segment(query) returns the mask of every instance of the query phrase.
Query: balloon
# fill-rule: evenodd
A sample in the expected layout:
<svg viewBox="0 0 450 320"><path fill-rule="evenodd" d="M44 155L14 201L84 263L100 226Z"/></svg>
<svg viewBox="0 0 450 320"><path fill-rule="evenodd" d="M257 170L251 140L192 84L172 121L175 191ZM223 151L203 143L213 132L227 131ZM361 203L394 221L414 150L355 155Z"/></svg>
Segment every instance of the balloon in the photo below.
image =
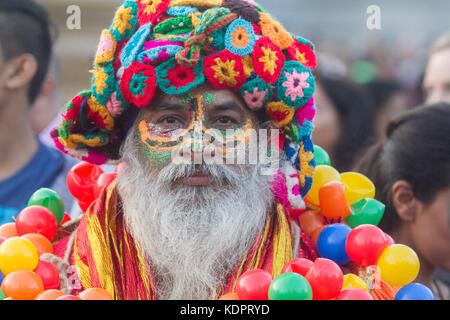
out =
<svg viewBox="0 0 450 320"><path fill-rule="evenodd" d="M311 240L312 239L315 246L317 247L318 237L319 237L321 232L325 229L326 226L325 225L315 230L311 236Z"/></svg>
<svg viewBox="0 0 450 320"><path fill-rule="evenodd" d="M381 278L387 283L392 286L401 287L405 286L415 280L419 272L420 264L417 254L412 249L405 245L399 244L393 244L384 250L378 260L377 265L379 268Z"/></svg>
<svg viewBox="0 0 450 320"><path fill-rule="evenodd" d="M11 223L6 223L0 226L0 236L6 239L9 238L13 237L17 237L18 235L15 222L9 222Z"/></svg>
<svg viewBox="0 0 450 320"><path fill-rule="evenodd" d="M312 236L315 231L321 227L323 227L325 222L323 217L319 211L312 210L308 210L298 216L298 220L302 229L304 233L310 237Z"/></svg>
<svg viewBox="0 0 450 320"><path fill-rule="evenodd" d="M64 214L64 204L62 199L59 194L52 190L47 188L42 188L33 193L28 202L28 206L39 205L44 207L50 210L55 217L58 225L62 221Z"/></svg>
<svg viewBox="0 0 450 320"><path fill-rule="evenodd" d="M336 263L331 260L324 258L317 258L311 268L306 275L306 278L311 286L313 293L313 300L327 300L335 298L341 291L343 283L343 275L342 271Z"/></svg>
<svg viewBox="0 0 450 320"><path fill-rule="evenodd" d="M348 235L352 229L344 224L337 224L332 224L325 227L320 234L317 241L317 249L321 257L329 259L340 265L344 265L350 262L350 258L348 256L346 252L346 240Z"/></svg>
<svg viewBox="0 0 450 320"><path fill-rule="evenodd" d="M387 240L386 239L387 243L387 246L392 246L390 245L395 244L395 242L391 236L389 234L385 233L385 237Z"/></svg>
<svg viewBox="0 0 450 320"><path fill-rule="evenodd" d="M240 276L237 282L236 287L236 292L240 300L268 300L268 291L271 283L273 279L272 275L268 272L264 270L257 269L253 269L245 272Z"/></svg>
<svg viewBox="0 0 450 320"><path fill-rule="evenodd" d="M431 290L427 287L419 283L412 283L410 284L405 286L399 290L395 296L394 300L434 300L436 299L434 295Z"/></svg>
<svg viewBox="0 0 450 320"><path fill-rule="evenodd" d="M89 206L93 203L91 202L82 202L78 200L77 202L81 210L85 213L88 210Z"/></svg>
<svg viewBox="0 0 450 320"><path fill-rule="evenodd" d="M66 295L56 298L56 300L83 300L79 297L74 295Z"/></svg>
<svg viewBox="0 0 450 320"><path fill-rule="evenodd" d="M94 186L99 176L103 173L103 169L99 166L93 165L85 162L81 162L73 167L69 172L67 176L67 186L69 191L75 198L83 203L90 203L95 200L94 190Z"/></svg>
<svg viewBox="0 0 450 320"><path fill-rule="evenodd" d="M100 288L92 288L85 290L79 294L79 297L83 300L112 300L112 297L110 293L104 289Z"/></svg>
<svg viewBox="0 0 450 320"><path fill-rule="evenodd" d="M40 277L35 273L31 271L27 270L20 270L11 273L6 276L2 284L2 288L6 296L13 298L15 300L32 300L39 294L44 291L43 283Z"/></svg>
<svg viewBox="0 0 450 320"><path fill-rule="evenodd" d="M55 300L59 297L65 296L67 294L59 290L51 289L50 290L46 290L39 294L33 299L36 300Z"/></svg>
<svg viewBox="0 0 450 320"><path fill-rule="evenodd" d="M366 291L362 289L358 288L350 288L342 291L336 298L336 300L374 300L372 296Z"/></svg>
<svg viewBox="0 0 450 320"><path fill-rule="evenodd" d="M0 238L0 246L2 242L3 243L6 239L7 238L1 237Z"/></svg>
<svg viewBox="0 0 450 320"><path fill-rule="evenodd" d="M351 210L344 195L345 186L340 182L336 181L332 181L322 186L319 190L319 198L321 210L322 215L326 218L336 220L340 218L344 218L351 214Z"/></svg>
<svg viewBox="0 0 450 320"><path fill-rule="evenodd" d="M351 214L345 218L345 222L352 228L356 227L363 224L369 224L377 226L381 220L383 216L385 209L385 205L377 200L369 198L364 198L354 203L351 207Z"/></svg>
<svg viewBox="0 0 450 320"><path fill-rule="evenodd" d="M284 273L275 278L270 285L268 294L269 300L312 300L312 290L310 285L306 279L302 275L295 273L287 272L289 273Z"/></svg>
<svg viewBox="0 0 450 320"><path fill-rule="evenodd" d="M351 205L364 198L373 198L375 195L375 187L373 183L365 176L359 173L355 172L345 172L340 175L342 183L345 185L345 195L347 202Z"/></svg>
<svg viewBox="0 0 450 320"><path fill-rule="evenodd" d="M117 176L116 173L102 173L97 180L94 186L94 192L95 198L98 198L100 195L101 191L113 181L116 177Z"/></svg>
<svg viewBox="0 0 450 320"><path fill-rule="evenodd" d="M59 289L60 284L59 283L60 277L59 279L59 274L57 269L53 264L49 262L44 260L40 260L38 265L34 271L37 275L39 275L42 280L44 287L45 290L54 289Z"/></svg>
<svg viewBox="0 0 450 320"><path fill-rule="evenodd" d="M235 293L228 293L230 294L226 294L220 297L219 300L239 300L239 298L237 294Z"/></svg>
<svg viewBox="0 0 450 320"><path fill-rule="evenodd" d="M66 223L72 220L71 219L71 218L69 214L68 213L64 213L64 215L63 219L60 224L60 225L64 226L63 225Z"/></svg>
<svg viewBox="0 0 450 320"><path fill-rule="evenodd" d="M296 258L287 263L283 268L281 272L282 274L285 273L291 272L299 274L306 277L306 273L309 271L313 264L314 263L310 260L302 258Z"/></svg>
<svg viewBox="0 0 450 320"><path fill-rule="evenodd" d="M6 297L6 296L2 289L0 287L0 300L4 300Z"/></svg>
<svg viewBox="0 0 450 320"><path fill-rule="evenodd" d="M314 171L313 178L313 182L310 190L306 198L309 202L316 206L320 206L319 195L319 189L324 185L332 181L342 181L338 171L331 166L323 165L318 165Z"/></svg>
<svg viewBox="0 0 450 320"><path fill-rule="evenodd" d="M329 156L327 152L322 148L320 146L314 145L314 149L313 154L314 152L314 158L316 162L316 165L326 165L330 166L331 165L331 161Z"/></svg>
<svg viewBox="0 0 450 320"><path fill-rule="evenodd" d="M356 275L350 273L343 276L343 285L342 290L348 289L351 288L357 288L362 289L368 292L369 292L369 288L367 284L363 279Z"/></svg>
<svg viewBox="0 0 450 320"><path fill-rule="evenodd" d="M36 233L30 233L22 236L20 237L31 241L37 250L39 258L43 253L48 253L52 254L53 252L53 246L51 242L44 236L40 234Z"/></svg>
<svg viewBox="0 0 450 320"><path fill-rule="evenodd" d="M44 207L40 206L30 206L22 210L17 217L16 222L16 226L18 234L22 236L29 233L38 233L44 235L47 239L51 241L55 235L57 230L57 222L55 217L50 210Z"/></svg>
<svg viewBox="0 0 450 320"><path fill-rule="evenodd" d="M4 277L3 273L0 271L0 286L2 282L4 278Z"/></svg>
<svg viewBox="0 0 450 320"><path fill-rule="evenodd" d="M5 276L15 271L20 270L28 270L33 271L39 263L37 250L31 241L18 237L14 237L8 239L0 245L0 269Z"/></svg>
<svg viewBox="0 0 450 320"><path fill-rule="evenodd" d="M376 264L378 259L383 251L387 246L387 240L382 230L375 226L371 225L360 225L352 230L349 234L346 241L345 247L349 258L356 264L364 267Z"/></svg>

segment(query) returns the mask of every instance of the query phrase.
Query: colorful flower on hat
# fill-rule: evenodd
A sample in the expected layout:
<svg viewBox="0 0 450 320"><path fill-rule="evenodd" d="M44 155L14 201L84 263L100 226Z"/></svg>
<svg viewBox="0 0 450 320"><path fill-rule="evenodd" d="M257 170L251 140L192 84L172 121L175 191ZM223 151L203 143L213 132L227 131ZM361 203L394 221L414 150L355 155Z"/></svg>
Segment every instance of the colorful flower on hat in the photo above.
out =
<svg viewBox="0 0 450 320"><path fill-rule="evenodd" d="M252 56L253 60L253 64L256 74L260 77L266 82L273 84L277 81L280 75L285 61L285 57L281 50L267 37L263 37L257 40L254 48L254 52Z"/></svg>
<svg viewBox="0 0 450 320"><path fill-rule="evenodd" d="M293 118L295 113L294 109L288 106L281 101L277 101L279 102L269 102L266 106L266 110L267 114L271 117L274 122L275 126L279 128L282 128L291 122Z"/></svg>
<svg viewBox="0 0 450 320"><path fill-rule="evenodd" d="M249 55L245 56L243 56L242 59L243 64L246 78L248 79L252 78L256 76L254 67L253 66L253 60L251 56Z"/></svg>
<svg viewBox="0 0 450 320"><path fill-rule="evenodd" d="M88 112L88 118L98 127L107 131L111 131L114 126L114 121L106 106L100 104L94 96L92 96L87 100Z"/></svg>
<svg viewBox="0 0 450 320"><path fill-rule="evenodd" d="M152 24L148 23L140 27L135 33L129 40L125 46L120 54L121 63L124 68L128 68L133 61L137 60L138 54L142 51L144 43L151 32Z"/></svg>
<svg viewBox="0 0 450 320"><path fill-rule="evenodd" d="M185 34L190 33L193 29L192 19L185 17L175 17L173 18L169 18L160 23L156 25L153 31L156 34Z"/></svg>
<svg viewBox="0 0 450 320"><path fill-rule="evenodd" d="M127 0L117 11L113 20L111 28L111 32L118 43L132 36L138 24L137 13L138 5L135 1Z"/></svg>
<svg viewBox="0 0 450 320"><path fill-rule="evenodd" d="M260 20L259 25L261 29L263 35L271 39L273 43L277 46L282 50L288 49L294 41L293 37L285 30L283 26L272 18L266 13L260 13Z"/></svg>
<svg viewBox="0 0 450 320"><path fill-rule="evenodd" d="M308 68L304 67L300 62L294 61L287 61L284 66L283 70L277 83L277 91L278 97L284 101L288 105L295 108L305 105L314 93L315 85L314 77Z"/></svg>
<svg viewBox="0 0 450 320"><path fill-rule="evenodd" d="M97 64L92 72L93 73L92 84L93 94L100 103L104 105L114 91L115 89L115 78L114 71L113 67L111 63L106 63L108 64L102 66Z"/></svg>
<svg viewBox="0 0 450 320"><path fill-rule="evenodd" d="M244 56L250 55L253 51L256 40L252 25L248 21L241 19L237 19L230 24L227 30L225 37L225 46L230 52Z"/></svg>
<svg viewBox="0 0 450 320"><path fill-rule="evenodd" d="M167 9L166 14L171 16L180 17L186 17L196 12L198 12L198 9L194 7L190 6L178 6L174 7L171 7Z"/></svg>
<svg viewBox="0 0 450 320"><path fill-rule="evenodd" d="M122 105L122 103L118 98L117 96L119 91L120 94L120 90L118 90L113 93L112 94L109 100L107 101L106 106L107 109L109 113L113 118L121 114L122 114L123 110Z"/></svg>
<svg viewBox="0 0 450 320"><path fill-rule="evenodd" d="M215 7L222 6L223 2L223 0L172 0L170 3L169 7L180 6L186 6L205 7Z"/></svg>
<svg viewBox="0 0 450 320"><path fill-rule="evenodd" d="M205 79L203 72L203 65L201 62L194 66L187 66L176 63L176 59L174 58L162 64L155 69L156 73L157 81L159 88L164 92L170 95L174 95L183 94L204 83Z"/></svg>
<svg viewBox="0 0 450 320"><path fill-rule="evenodd" d="M300 125L302 125L305 120L311 121L313 120L316 113L316 110L314 102L314 98L312 98L302 107L297 109L296 112L295 117Z"/></svg>
<svg viewBox="0 0 450 320"><path fill-rule="evenodd" d="M260 78L256 78L244 84L240 90L240 92L244 99L248 107L252 110L258 110L262 108L267 102L271 100L272 96L272 89Z"/></svg>
<svg viewBox="0 0 450 320"><path fill-rule="evenodd" d="M204 58L204 73L212 85L217 89L222 89L231 88L238 89L245 83L245 76L244 69L241 57L226 50L225 51L212 55L208 56Z"/></svg>
<svg viewBox="0 0 450 320"><path fill-rule="evenodd" d="M260 21L260 15L257 9L256 10L256 5L253 1L253 3L247 1L241 0L224 0L224 1L223 5L227 8L231 10L231 12L238 14L241 17L246 20L251 22L252 23L259 23Z"/></svg>
<svg viewBox="0 0 450 320"><path fill-rule="evenodd" d="M139 5L138 16L140 24L154 23L159 16L165 11L166 11L170 3L170 0L136 0Z"/></svg>
<svg viewBox="0 0 450 320"><path fill-rule="evenodd" d="M110 62L114 59L114 52L115 54L117 44L114 38L109 30L105 29L102 33L98 47L94 64L100 64Z"/></svg>
<svg viewBox="0 0 450 320"><path fill-rule="evenodd" d="M137 107L146 107L151 101L156 89L156 77L154 68L149 65L135 61L124 71L120 86L121 91L126 101L133 104Z"/></svg>
<svg viewBox="0 0 450 320"><path fill-rule="evenodd" d="M292 46L288 48L288 53L291 60L296 60L306 67L312 70L316 68L317 64L316 56L313 50L311 42L301 42L300 40L296 39L292 45Z"/></svg>
<svg viewBox="0 0 450 320"><path fill-rule="evenodd" d="M305 197L311 187L312 183L312 178L314 171L315 167L315 163L313 151L313 145L310 137L304 137L300 143L299 161L299 165L300 169L298 173L300 182L301 192L302 197Z"/></svg>

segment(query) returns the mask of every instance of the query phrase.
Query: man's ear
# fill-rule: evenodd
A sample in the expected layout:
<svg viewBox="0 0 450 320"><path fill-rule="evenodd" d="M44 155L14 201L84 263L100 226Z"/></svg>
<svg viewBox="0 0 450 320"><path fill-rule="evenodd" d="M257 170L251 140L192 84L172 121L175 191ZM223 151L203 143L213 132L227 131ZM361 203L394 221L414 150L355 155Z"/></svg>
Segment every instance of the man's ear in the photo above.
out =
<svg viewBox="0 0 450 320"><path fill-rule="evenodd" d="M398 215L402 221L409 222L413 222L415 219L418 212L419 201L415 197L412 187L407 181L396 181L392 187L392 198L393 204L396 210Z"/></svg>
<svg viewBox="0 0 450 320"><path fill-rule="evenodd" d="M30 54L23 54L11 59L7 63L5 73L5 87L8 89L13 90L21 88L27 86L31 82L37 71L38 67L37 62L34 56Z"/></svg>

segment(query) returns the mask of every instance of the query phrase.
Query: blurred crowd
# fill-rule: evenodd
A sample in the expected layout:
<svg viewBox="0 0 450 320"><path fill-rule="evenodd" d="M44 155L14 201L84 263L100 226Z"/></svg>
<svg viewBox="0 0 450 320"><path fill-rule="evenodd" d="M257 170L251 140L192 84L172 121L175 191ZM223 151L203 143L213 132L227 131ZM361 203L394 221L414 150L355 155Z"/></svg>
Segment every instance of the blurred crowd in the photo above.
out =
<svg viewBox="0 0 450 320"><path fill-rule="evenodd" d="M313 141L329 153L334 167L340 172L358 170L368 175L377 185L377 197L388 202L386 215L396 217L390 230L397 235L397 242L405 241L419 253L422 266L429 271L420 280L432 286L438 297L450 299L448 273L441 272L435 277L435 268L450 271L449 236L450 232L449 151L450 105L437 103L450 103L450 35L449 30L442 30L442 36L426 49L426 63L418 63L422 58L414 47L400 46L395 55L386 55L383 42L372 43L364 52L351 53L317 41L315 45L318 58L318 66L316 74L317 86L315 97L317 112L314 124ZM22 7L11 5L14 1L0 0L0 223L9 222L25 205L32 192L43 186L53 188L62 195L68 211L75 215L80 213L68 194L63 178L75 161L53 150L50 130L58 125L63 103L60 92L62 86L60 62L57 55L52 54L52 44L55 40L52 24L44 8L37 6ZM418 184L431 184L426 197L417 194ZM425 223L414 215L427 214L436 218L435 223ZM424 168L429 180L416 179L417 168ZM388 167L403 174L390 175L379 166ZM390 164L383 163L386 157L379 159L385 153L392 155ZM437 222L448 221L444 226L437 226ZM431 109L418 115L418 109ZM425 236L433 233L439 238ZM419 119L429 119L428 124ZM418 162L417 166L405 165ZM397 184L406 180L407 185ZM416 208L417 202L423 205ZM395 176L397 180L387 179Z"/></svg>

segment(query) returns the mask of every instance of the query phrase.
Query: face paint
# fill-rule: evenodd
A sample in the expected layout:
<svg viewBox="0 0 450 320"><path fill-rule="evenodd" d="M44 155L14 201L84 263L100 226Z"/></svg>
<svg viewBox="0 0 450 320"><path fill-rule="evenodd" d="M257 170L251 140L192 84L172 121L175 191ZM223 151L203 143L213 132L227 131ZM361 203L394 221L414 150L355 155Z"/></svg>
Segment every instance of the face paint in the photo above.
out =
<svg viewBox="0 0 450 320"><path fill-rule="evenodd" d="M243 126L236 125L232 128L225 130L221 130L214 128L208 128L204 117L205 109L203 103L203 97L200 95L194 96L188 95L182 98L184 103L190 103L193 114L192 120L187 129L166 130L158 127L157 125L150 123L141 116L139 120L136 134L136 138L143 147L146 158L159 168L163 167L169 163L173 152L179 149L190 148L193 152L202 153L205 147L211 148L217 152L219 156L223 156L245 145L250 139L253 127L253 122L249 118ZM215 95L212 94L205 99L213 103L215 99Z"/></svg>

